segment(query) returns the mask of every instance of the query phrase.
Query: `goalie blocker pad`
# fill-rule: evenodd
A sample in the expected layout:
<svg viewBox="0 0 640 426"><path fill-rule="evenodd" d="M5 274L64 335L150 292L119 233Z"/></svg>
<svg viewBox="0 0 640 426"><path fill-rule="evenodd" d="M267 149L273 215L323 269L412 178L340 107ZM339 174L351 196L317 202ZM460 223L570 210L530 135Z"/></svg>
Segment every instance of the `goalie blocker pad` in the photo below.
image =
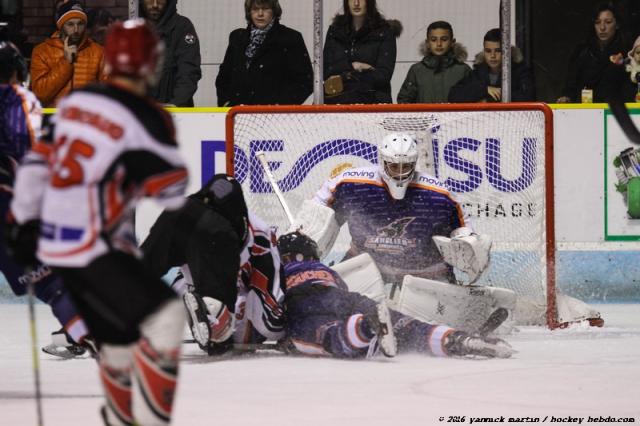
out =
<svg viewBox="0 0 640 426"><path fill-rule="evenodd" d="M320 204L312 200L305 200L294 221L287 232L293 232L298 230L313 239L318 244L318 252L321 259L329 253L336 239L340 229L335 219L335 211L329 207Z"/></svg>
<svg viewBox="0 0 640 426"><path fill-rule="evenodd" d="M402 313L432 324L442 324L471 333L478 332L480 328L498 308L506 308L511 314L516 304L516 294L511 290L486 286L458 285L405 275L400 291L395 291L394 298L389 301L389 307Z"/></svg>
<svg viewBox="0 0 640 426"><path fill-rule="evenodd" d="M472 284L478 280L489 264L490 256L490 251L492 243L491 237L485 234L476 234L470 228L464 227L455 229L451 234L451 238L440 236L433 236L432 238L446 263L454 267L467 274L469 280L468 284Z"/></svg>

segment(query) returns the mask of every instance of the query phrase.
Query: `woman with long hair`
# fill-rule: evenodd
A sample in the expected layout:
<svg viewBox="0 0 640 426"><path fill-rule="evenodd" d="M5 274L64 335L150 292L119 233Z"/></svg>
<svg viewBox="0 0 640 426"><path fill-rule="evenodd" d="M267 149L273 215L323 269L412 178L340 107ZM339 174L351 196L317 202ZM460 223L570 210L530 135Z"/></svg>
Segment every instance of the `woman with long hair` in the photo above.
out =
<svg viewBox="0 0 640 426"><path fill-rule="evenodd" d="M391 82L396 60L396 39L403 29L399 21L386 19L377 9L376 0L343 0L343 13L336 15L328 31L325 43L324 54L325 103L331 104L342 103L392 103Z"/></svg>

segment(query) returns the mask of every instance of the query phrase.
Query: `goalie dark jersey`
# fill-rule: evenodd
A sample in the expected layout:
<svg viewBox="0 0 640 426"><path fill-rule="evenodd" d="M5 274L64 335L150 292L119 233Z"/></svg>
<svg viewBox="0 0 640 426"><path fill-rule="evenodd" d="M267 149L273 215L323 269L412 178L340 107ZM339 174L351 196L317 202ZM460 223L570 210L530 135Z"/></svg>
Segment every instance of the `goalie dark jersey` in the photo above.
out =
<svg viewBox="0 0 640 426"><path fill-rule="evenodd" d="M313 200L334 209L339 226L347 222L352 239L349 257L366 251L372 256L387 282L401 282L404 275L409 274L426 278L452 280L451 267L445 264L431 237L435 235L449 236L454 229L469 225L460 205L446 187L435 177L416 172L403 200L398 200L391 197L381 177L377 166L347 170L324 184Z"/></svg>

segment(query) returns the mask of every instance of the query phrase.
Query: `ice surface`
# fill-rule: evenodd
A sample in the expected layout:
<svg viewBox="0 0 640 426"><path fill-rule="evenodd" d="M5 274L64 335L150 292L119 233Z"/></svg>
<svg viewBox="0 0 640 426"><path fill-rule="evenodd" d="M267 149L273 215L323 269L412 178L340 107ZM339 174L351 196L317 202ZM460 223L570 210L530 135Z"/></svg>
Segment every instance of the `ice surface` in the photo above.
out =
<svg viewBox="0 0 640 426"><path fill-rule="evenodd" d="M640 423L640 305L597 305L606 320L605 328L574 327L566 330L552 331L539 328L523 328L506 338L519 351L514 358L505 360L468 360L431 358L414 354L402 355L390 360L350 361L288 357L275 352L224 359L210 359L194 345L185 345L174 420L175 425L254 425L265 426L342 425L357 426L436 425L445 423L449 416L466 416L465 424L469 424L469 417L515 417L538 417L541 423L550 424L551 417L632 417ZM45 426L100 425L98 410L102 400L96 365L91 359L65 361L39 352L43 386ZM4 324L0 337L0 425L36 425L29 332L26 305L0 305L0 323ZM46 306L37 305L39 347L50 342L49 333L58 327Z"/></svg>

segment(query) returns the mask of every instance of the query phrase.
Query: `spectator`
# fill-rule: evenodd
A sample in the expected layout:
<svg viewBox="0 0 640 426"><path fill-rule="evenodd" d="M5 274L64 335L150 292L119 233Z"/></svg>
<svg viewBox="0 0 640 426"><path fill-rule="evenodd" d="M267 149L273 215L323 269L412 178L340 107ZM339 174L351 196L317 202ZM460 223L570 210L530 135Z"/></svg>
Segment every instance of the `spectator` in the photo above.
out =
<svg viewBox="0 0 640 426"><path fill-rule="evenodd" d="M32 54L31 64L32 89L45 108L55 106L56 102L72 90L80 88L90 83L104 79L103 68L103 50L101 46L90 39L86 32L87 15L78 1L72 0L59 5L56 11L56 22L57 30L47 39L35 47Z"/></svg>
<svg viewBox="0 0 640 426"><path fill-rule="evenodd" d="M602 77L616 55L624 55L628 48L621 30L621 22L615 8L609 3L601 3L596 9L587 40L577 46L570 58L566 83L561 95L556 101L560 103L581 102L583 88L589 91L594 102L606 102L609 96L606 92L606 85Z"/></svg>
<svg viewBox="0 0 640 426"><path fill-rule="evenodd" d="M624 70L628 73L629 82L630 80L634 94L634 98L633 98L636 102L640 102L640 35L634 43L633 47L628 53L629 61Z"/></svg>
<svg viewBox="0 0 640 426"><path fill-rule="evenodd" d="M425 42L421 47L421 53L425 54L421 61L411 66L398 95L398 103L434 103L447 102L450 88L472 71L465 61L467 57L467 50L455 40L452 26L447 21L437 21L430 24L427 29L427 37Z"/></svg>
<svg viewBox="0 0 640 426"><path fill-rule="evenodd" d="M501 31L498 27L485 33L483 44L483 51L477 54L473 70L474 71L451 88L449 95L449 102L499 102L502 98L501 90L502 84L502 60ZM511 100L515 102L535 101L535 92L533 82L529 68L523 62L523 57L520 50L516 47L511 47L512 58L511 77Z"/></svg>
<svg viewBox="0 0 640 426"><path fill-rule="evenodd" d="M193 97L197 89L198 83L202 76L201 67L201 60L199 40L195 28L189 19L177 13L177 0L140 0L140 14L150 22L165 44L165 60L158 85L151 92L151 96L159 102L170 106L187 107L194 107Z"/></svg>
<svg viewBox="0 0 640 426"><path fill-rule="evenodd" d="M309 56L301 34L279 23L282 11L278 0L245 0L245 17L248 24L246 28L237 29L231 32L227 49L216 80L218 106L230 106L242 104L302 104L313 91L313 72Z"/></svg>
<svg viewBox="0 0 640 426"><path fill-rule="evenodd" d="M396 60L396 39L402 31L402 24L396 20L385 20L376 7L376 0L343 0L343 14L337 14L328 30L324 50L325 104L348 103L392 103L390 80L391 82ZM343 90L333 90L329 89L336 79Z"/></svg>
<svg viewBox="0 0 640 426"><path fill-rule="evenodd" d="M111 13L106 9L99 7L97 8L89 9L87 13L88 18L87 27L90 38L101 45L104 45L105 38L109 27L115 20Z"/></svg>
<svg viewBox="0 0 640 426"><path fill-rule="evenodd" d="M610 96L615 93L620 96L614 100L626 102L640 102L640 37L638 37L624 60L621 56L613 57L614 61L608 65L603 75L603 81L602 85L604 92ZM610 102L611 98L606 98L605 101Z"/></svg>

